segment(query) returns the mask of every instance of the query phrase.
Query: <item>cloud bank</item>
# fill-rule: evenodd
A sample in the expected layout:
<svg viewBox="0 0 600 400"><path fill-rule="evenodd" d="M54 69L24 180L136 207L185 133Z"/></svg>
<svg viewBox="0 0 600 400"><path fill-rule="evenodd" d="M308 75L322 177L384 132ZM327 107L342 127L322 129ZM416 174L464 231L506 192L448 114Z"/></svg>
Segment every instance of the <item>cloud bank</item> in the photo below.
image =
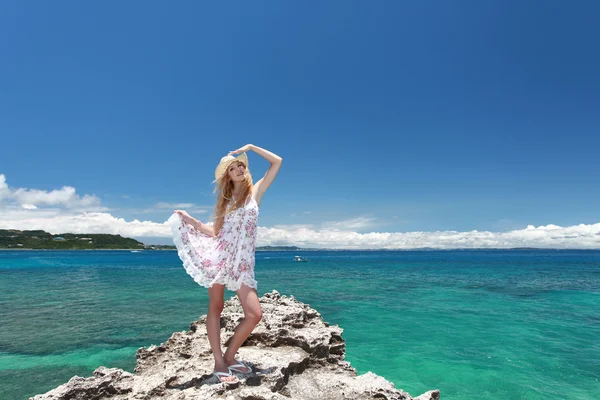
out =
<svg viewBox="0 0 600 400"><path fill-rule="evenodd" d="M374 232L368 233L359 233L348 230L317 230L299 227L286 229L282 226L275 228L258 228L259 245L273 245L277 246L290 245L313 248L348 249L417 249L421 248L442 249L507 248L533 247L539 248L576 249L600 249L600 223L565 227L553 225L535 227L531 225L524 229L505 232L475 231L465 232L454 231L387 233Z"/></svg>
<svg viewBox="0 0 600 400"><path fill-rule="evenodd" d="M323 229L319 230L298 226L258 227L258 246L295 246L309 248L352 249L417 249L421 248L442 249L505 248L533 247L538 248L576 249L600 249L600 223L563 227L552 225L535 227L531 225L524 229L505 232L475 231L465 232L454 231L386 233L377 232L359 233L349 230ZM169 243L170 231L165 222L140 221L136 219L128 221L122 218L115 217L108 213L84 213L74 215L24 215L20 218L8 219L4 216L0 216L0 229L11 229L28 230L41 229L54 234L65 233L98 233L119 234L125 237L136 237L143 241L143 237L165 237L165 243Z"/></svg>
<svg viewBox="0 0 600 400"><path fill-rule="evenodd" d="M84 212L76 215L21 215L22 218L8 219L4 216L0 216L0 229L35 230L43 230L52 234L73 233L81 234L85 233L98 234L102 233L109 234L118 234L125 237L138 237L153 236L164 237L169 236L166 223L158 223L150 221L141 221L136 219L129 221L122 218L115 217L108 213Z"/></svg>
<svg viewBox="0 0 600 400"><path fill-rule="evenodd" d="M7 184L5 175L0 174L0 204L7 204L16 203L27 209L34 209L42 205L64 207L70 209L102 209L100 206L100 199L93 195L85 195L82 197L76 194L75 188L69 186L65 186L58 190L46 191L35 189L17 188L19 189L10 189Z"/></svg>
<svg viewBox="0 0 600 400"><path fill-rule="evenodd" d="M600 249L600 223L563 227L551 224L537 227L530 225L523 229L501 232L479 231L460 232L455 231L417 232L381 232L359 233L354 230L376 229L376 223L370 218L359 217L348 221L330 221L322 227L311 225L279 225L272 227L258 227L258 246L295 246L309 248L352 249L418 249L422 248L441 249L504 248L526 247L568 249ZM0 229L34 230L39 229L55 234L64 233L98 233L119 234L125 237L136 237L143 241L144 237L164 237L164 243L169 243L170 232L166 222L141 221L137 219L128 221L108 213L95 195L78 196L74 188L66 186L59 190L45 191L33 189L12 189L8 187L5 176L0 173ZM157 208L172 208L189 204L158 203Z"/></svg>

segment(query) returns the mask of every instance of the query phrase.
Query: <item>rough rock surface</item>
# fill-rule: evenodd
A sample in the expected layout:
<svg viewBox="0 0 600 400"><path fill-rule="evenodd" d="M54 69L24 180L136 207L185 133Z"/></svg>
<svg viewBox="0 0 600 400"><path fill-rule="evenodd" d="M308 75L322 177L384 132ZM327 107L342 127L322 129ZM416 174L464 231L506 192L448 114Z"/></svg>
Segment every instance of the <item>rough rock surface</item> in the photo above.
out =
<svg viewBox="0 0 600 400"><path fill-rule="evenodd" d="M254 372L250 374L238 374L239 383L221 383L212 375L213 361L212 354L206 333L205 316L191 324L189 331L175 332L166 342L137 350L137 366L133 374L117 368L98 367L89 378L74 376L66 383L44 394L29 399L37 400L170 399L176 400L199 399L254 400L305 399L309 400L346 399L388 399L409 400L413 399L408 393L395 388L392 383L370 372L359 376L349 363L344 361L345 347L341 327L328 325L317 311L291 297L282 296L274 290L260 298L264 317L237 354L237 359L251 366ZM239 301L235 297L226 302L221 321L221 337L225 346L244 314ZM440 395L438 390L432 390L417 397L413 400L438 400Z"/></svg>

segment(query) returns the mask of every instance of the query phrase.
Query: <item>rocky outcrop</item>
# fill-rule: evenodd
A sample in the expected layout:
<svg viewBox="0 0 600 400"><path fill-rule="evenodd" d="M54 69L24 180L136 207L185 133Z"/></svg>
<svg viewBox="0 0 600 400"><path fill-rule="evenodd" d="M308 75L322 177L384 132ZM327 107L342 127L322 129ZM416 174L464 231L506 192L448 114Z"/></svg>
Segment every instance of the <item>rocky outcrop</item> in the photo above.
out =
<svg viewBox="0 0 600 400"><path fill-rule="evenodd" d="M238 352L237 359L251 366L254 373L244 375L240 373L238 383L222 383L211 374L213 366L212 354L206 333L205 316L191 324L189 331L175 332L166 342L137 350L137 366L133 374L116 368L98 367L89 378L73 377L66 383L46 393L31 398L37 400L170 399L174 400L211 399L240 400L280 400L299 399L314 400L341 399L388 399L409 400L414 399L408 393L395 388L392 383L372 373L358 375L348 362L344 361L345 347L341 327L328 325L317 311L291 297L282 296L274 290L260 298L263 314L263 319ZM225 346L244 314L237 297L226 302L221 321L221 337ZM432 390L417 397L413 400L439 400L439 390Z"/></svg>

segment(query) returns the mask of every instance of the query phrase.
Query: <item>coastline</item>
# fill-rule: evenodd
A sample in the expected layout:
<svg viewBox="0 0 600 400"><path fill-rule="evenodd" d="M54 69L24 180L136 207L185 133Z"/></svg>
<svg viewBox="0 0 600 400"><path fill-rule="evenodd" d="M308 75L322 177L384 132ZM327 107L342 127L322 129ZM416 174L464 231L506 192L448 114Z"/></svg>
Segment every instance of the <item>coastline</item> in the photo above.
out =
<svg viewBox="0 0 600 400"><path fill-rule="evenodd" d="M28 249L22 248L0 248L0 251L129 251L144 252L167 251L176 251L176 249L155 249L151 250L135 249L34 249L26 248Z"/></svg>
<svg viewBox="0 0 600 400"><path fill-rule="evenodd" d="M320 248L306 248L308 249L286 250L256 249L256 252L318 252L322 251L327 252L445 252L468 251L558 251L571 251L600 252L600 248L596 249L582 248L584 249L570 248L445 248L441 249L433 248L390 249L342 249ZM153 249L149 250L145 249L91 249L43 249L21 248L0 248L0 251L129 251L144 252L167 251L177 251L177 248L169 249Z"/></svg>

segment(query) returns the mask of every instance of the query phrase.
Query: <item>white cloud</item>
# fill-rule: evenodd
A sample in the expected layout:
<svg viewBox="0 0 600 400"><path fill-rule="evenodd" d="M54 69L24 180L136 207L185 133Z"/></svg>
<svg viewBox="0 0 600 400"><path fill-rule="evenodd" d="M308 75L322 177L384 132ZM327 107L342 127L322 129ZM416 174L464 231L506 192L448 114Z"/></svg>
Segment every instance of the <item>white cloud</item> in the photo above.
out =
<svg viewBox="0 0 600 400"><path fill-rule="evenodd" d="M1 174L0 175L0 201L1 201L6 198L10 197L11 194L7 184L6 181L5 175Z"/></svg>
<svg viewBox="0 0 600 400"><path fill-rule="evenodd" d="M125 237L129 237L160 236L165 237L170 236L169 229L165 223L158 223L150 221L142 221L135 219L131 221L115 217L108 213L104 213L94 212L90 213L86 212L75 215L51 215L47 212L45 214L31 213L26 214L11 213L11 219L7 219L5 215L0 216L0 229L36 230L39 229L55 234L64 233L96 233L119 234Z"/></svg>
<svg viewBox="0 0 600 400"><path fill-rule="evenodd" d="M159 223L134 219L129 221L114 216L108 213L108 209L100 204L100 199L94 196L86 195L78 196L74 187L66 186L57 190L46 191L26 188L12 189L7 185L5 175L0 174L0 229L15 229L24 230L41 229L54 234L59 233L101 233L118 234L129 237L159 236L166 237L170 236L169 230L165 223ZM177 204L159 203L155 206L163 210L172 210L174 206L183 207L194 206L189 203ZM195 213L206 213L205 209L195 209Z"/></svg>
<svg viewBox="0 0 600 400"><path fill-rule="evenodd" d="M441 249L464 248L506 248L525 247L550 248L600 249L600 223L565 227L550 225L536 227L530 226L524 229L502 232L478 231L462 232L454 231L387 233L376 232L360 233L351 230L329 229L318 229L311 225L278 225L274 227L258 227L258 245L291 245L312 248L353 249L407 249L426 248ZM59 215L56 210L32 210L18 209L0 214L0 229L40 229L53 233L100 233L119 234L126 237L165 237L165 243L169 243L170 231L165 222L141 221L137 219L127 221L107 213L82 213L75 215Z"/></svg>
<svg viewBox="0 0 600 400"><path fill-rule="evenodd" d="M337 229L344 230L360 230L371 227L375 227L376 223L374 218L361 217L357 217L352 219L340 221L334 221L326 222L322 224L330 229L337 230Z"/></svg>
<svg viewBox="0 0 600 400"><path fill-rule="evenodd" d="M552 224L536 227L530 225L525 228L502 232L480 231L461 232L453 231L384 233L380 232L360 233L355 230L372 229L376 222L373 218L360 217L349 220L329 222L317 225L310 224L278 225L271 227L258 227L258 245L295 245L300 247L344 249L405 249L428 248L441 249L464 248L508 248L523 247L589 249L600 249L600 223L562 227ZM119 234L126 237L165 237L165 243L169 243L170 231L165 222L142 221L137 219L128 221L114 216L107 212L93 212L94 209L103 209L96 197L87 195L77 196L74 188L68 187L47 192L27 189L11 190L6 183L5 175L0 174L0 229L15 229L26 230L41 229L51 233L100 233ZM159 203L155 206L170 210L178 206L195 206L190 203L175 204L169 203ZM43 204L47 207L37 207Z"/></svg>
<svg viewBox="0 0 600 400"><path fill-rule="evenodd" d="M60 206L67 208L85 210L100 210L100 199L95 196L86 194L82 197L76 194L75 188L69 186L65 186L57 190L47 191L35 189L28 189L24 188L12 189L8 187L5 175L0 174L0 201L9 205L16 203L22 206L37 206L41 205Z"/></svg>
<svg viewBox="0 0 600 400"><path fill-rule="evenodd" d="M82 208L96 206L100 205L100 200L95 196L85 195L81 197L76 194L75 188L68 186L66 186L58 190L45 191L34 189L26 189L20 188L13 191L12 195L15 200L22 204L45 205L62 205L71 208Z"/></svg>
<svg viewBox="0 0 600 400"><path fill-rule="evenodd" d="M368 233L359 233L349 230L324 229L320 230L293 226L289 227L281 226L270 228L260 227L258 233L260 246L269 245L295 245L301 247L343 249L408 249L425 248L442 249L465 248L511 248L524 247L549 248L600 249L600 223L586 225L582 224L568 227L562 227L554 225L535 227L531 225L524 229L501 232L479 231L462 232L452 231L389 233L372 232Z"/></svg>

